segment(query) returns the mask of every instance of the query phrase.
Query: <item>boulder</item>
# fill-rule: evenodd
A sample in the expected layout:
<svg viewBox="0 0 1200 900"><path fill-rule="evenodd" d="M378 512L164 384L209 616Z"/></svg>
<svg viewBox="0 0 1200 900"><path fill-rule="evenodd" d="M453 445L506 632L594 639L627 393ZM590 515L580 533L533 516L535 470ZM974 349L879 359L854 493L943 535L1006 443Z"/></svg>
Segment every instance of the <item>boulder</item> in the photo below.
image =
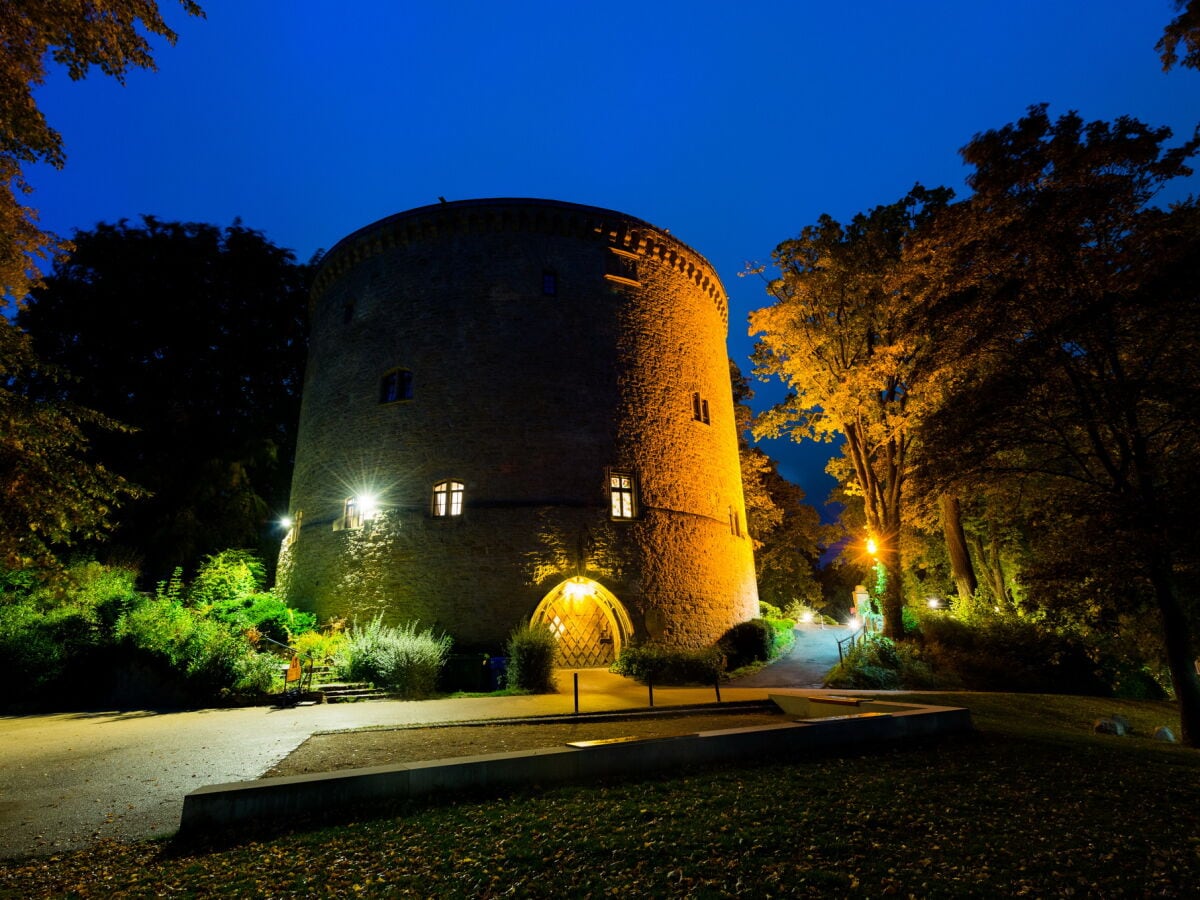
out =
<svg viewBox="0 0 1200 900"><path fill-rule="evenodd" d="M1096 719L1093 725L1093 732L1100 734L1110 734L1120 736L1124 736L1127 732L1125 725L1122 721L1118 721L1115 717Z"/></svg>
<svg viewBox="0 0 1200 900"><path fill-rule="evenodd" d="M1177 740L1171 728L1164 725L1155 729L1153 736L1154 740L1173 743Z"/></svg>

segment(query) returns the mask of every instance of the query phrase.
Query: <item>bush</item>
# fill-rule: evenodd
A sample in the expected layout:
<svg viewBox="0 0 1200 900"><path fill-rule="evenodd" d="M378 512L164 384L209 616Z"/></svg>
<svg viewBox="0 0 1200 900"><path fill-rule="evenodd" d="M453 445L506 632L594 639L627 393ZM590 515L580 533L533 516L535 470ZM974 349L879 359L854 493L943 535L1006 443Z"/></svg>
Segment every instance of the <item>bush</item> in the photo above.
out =
<svg viewBox="0 0 1200 900"><path fill-rule="evenodd" d="M297 610L289 606L272 592L261 592L218 601L205 609L215 619L229 623L243 630L253 630L277 643L288 644L294 637L313 630L316 625L316 617L311 613Z"/></svg>
<svg viewBox="0 0 1200 900"><path fill-rule="evenodd" d="M918 648L908 644L897 644L890 639L877 634L869 634L849 651L844 660L834 667L826 679L826 686L842 688L890 690L903 688L924 689L951 685L940 685L922 658Z"/></svg>
<svg viewBox="0 0 1200 900"><path fill-rule="evenodd" d="M347 637L344 631L338 630L322 631L308 630L294 636L289 643L293 651L302 656L309 656L318 664L325 664L333 661L342 651L347 641Z"/></svg>
<svg viewBox="0 0 1200 900"><path fill-rule="evenodd" d="M764 662L774 659L791 648L794 641L794 622L789 619L752 619L733 626L718 640L718 645L728 658L728 667L732 671L757 662Z"/></svg>
<svg viewBox="0 0 1200 900"><path fill-rule="evenodd" d="M640 681L666 685L703 684L710 685L717 682L726 669L726 655L719 647L696 649L675 648L652 643L624 647L611 671Z"/></svg>
<svg viewBox="0 0 1200 900"><path fill-rule="evenodd" d="M435 634L429 629L419 633L415 622L395 627L383 625L381 616L364 626L353 626L347 634L345 643L335 661L340 677L355 681L365 681L409 699L429 696L435 692L439 673L448 655L451 643L450 637Z"/></svg>
<svg viewBox="0 0 1200 900"><path fill-rule="evenodd" d="M187 592L189 602L202 607L240 599L259 592L266 580L266 569L261 559L252 552L243 550L225 550L207 557L199 568Z"/></svg>
<svg viewBox="0 0 1200 900"><path fill-rule="evenodd" d="M1112 688L1095 658L1096 652L1076 635L1027 620L1009 616L975 616L967 623L947 615L926 615L921 618L921 643L924 655L935 671L945 673L968 689L1108 695Z"/></svg>
<svg viewBox="0 0 1200 900"><path fill-rule="evenodd" d="M549 627L543 623L528 625L515 629L509 637L506 650L508 658L507 678L509 687L536 693L550 693L556 690L553 674L557 643L555 636Z"/></svg>

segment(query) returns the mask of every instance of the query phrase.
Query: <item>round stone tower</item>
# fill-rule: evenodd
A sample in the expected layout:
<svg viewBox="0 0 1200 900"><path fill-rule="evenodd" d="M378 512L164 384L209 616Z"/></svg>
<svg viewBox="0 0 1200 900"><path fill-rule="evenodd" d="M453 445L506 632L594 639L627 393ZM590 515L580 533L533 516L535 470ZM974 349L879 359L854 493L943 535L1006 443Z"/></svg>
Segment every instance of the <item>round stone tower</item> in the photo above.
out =
<svg viewBox="0 0 1200 900"><path fill-rule="evenodd" d="M631 639L694 647L710 644L733 624L757 615L757 594L743 499L726 345L727 303L722 283L704 258L666 232L619 212L547 200L493 199L445 203L404 212L367 226L339 242L323 259L313 290L311 337L290 506L291 526L280 556L279 585L288 601L325 619L415 621L451 633L458 647L496 647L521 623L543 620L555 630L565 665L604 665Z"/></svg>

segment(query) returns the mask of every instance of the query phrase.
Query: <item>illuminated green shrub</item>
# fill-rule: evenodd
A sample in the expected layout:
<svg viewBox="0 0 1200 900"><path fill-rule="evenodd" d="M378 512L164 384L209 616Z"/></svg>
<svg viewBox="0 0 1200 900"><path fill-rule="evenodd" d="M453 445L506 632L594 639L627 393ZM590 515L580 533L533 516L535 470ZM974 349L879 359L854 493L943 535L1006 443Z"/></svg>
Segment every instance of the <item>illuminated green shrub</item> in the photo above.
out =
<svg viewBox="0 0 1200 900"><path fill-rule="evenodd" d="M438 675L448 656L451 644L450 637L435 634L431 629L417 632L417 623L409 623L397 627L385 626L380 616L364 626L354 625L347 633L346 640L335 661L339 676L354 681L364 681L409 699L427 696L435 693Z"/></svg>
<svg viewBox="0 0 1200 900"><path fill-rule="evenodd" d="M557 643L555 637L547 625L539 623L518 628L511 633L507 643L508 666L507 671L508 687L536 693L550 693L556 690L553 675Z"/></svg>

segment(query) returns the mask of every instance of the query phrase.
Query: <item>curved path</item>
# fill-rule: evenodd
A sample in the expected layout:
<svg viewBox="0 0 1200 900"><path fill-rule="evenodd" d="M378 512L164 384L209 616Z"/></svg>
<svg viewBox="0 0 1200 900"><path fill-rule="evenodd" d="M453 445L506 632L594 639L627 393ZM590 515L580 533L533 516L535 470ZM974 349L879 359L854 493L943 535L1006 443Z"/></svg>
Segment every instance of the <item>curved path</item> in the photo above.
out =
<svg viewBox="0 0 1200 900"><path fill-rule="evenodd" d="M107 711L0 717L0 858L53 852L87 845L102 838L133 840L173 833L178 828L184 795L202 785L254 779L288 755L315 732L382 726L562 714L574 712L573 674L579 674L581 712L647 708L648 688L600 669L558 671L558 694L420 701L380 701L280 709L260 707L190 711ZM768 687L819 688L825 672L837 661L836 641L846 629L809 627L798 629L796 648L789 655L754 675L721 687L724 701L766 699ZM714 702L713 688L654 688L655 707Z"/></svg>
<svg viewBox="0 0 1200 900"><path fill-rule="evenodd" d="M822 688L826 674L838 663L837 641L850 635L850 628L843 626L798 625L795 631L796 644L787 656L772 663L753 675L735 680L731 685L738 688Z"/></svg>

